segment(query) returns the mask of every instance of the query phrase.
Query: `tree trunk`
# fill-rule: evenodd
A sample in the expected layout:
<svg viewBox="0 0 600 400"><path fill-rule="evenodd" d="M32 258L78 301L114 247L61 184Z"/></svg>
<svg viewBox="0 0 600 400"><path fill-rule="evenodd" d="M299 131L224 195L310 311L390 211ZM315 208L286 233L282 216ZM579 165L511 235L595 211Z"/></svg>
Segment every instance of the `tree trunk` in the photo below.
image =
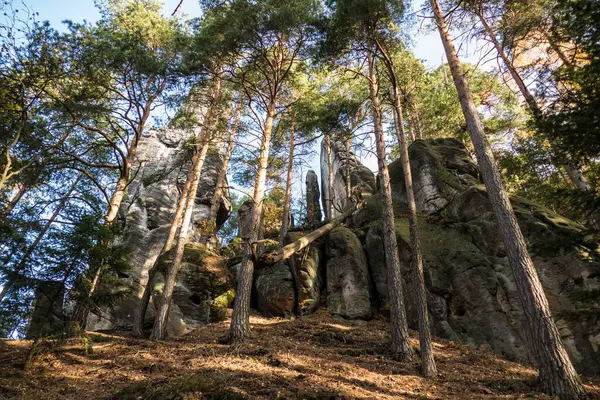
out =
<svg viewBox="0 0 600 400"><path fill-rule="evenodd" d="M139 337L143 337L143 327L145 315L147 310L152 293L152 287L155 276L159 269L159 263L162 256L172 248L175 237L182 224L182 215L188 198L191 185L191 181L186 179L185 185L179 199L177 208L171 224L168 236L159 254L154 262L152 267L148 270L148 278L141 300L134 317L133 330L132 334ZM192 160L193 165L197 160Z"/></svg>
<svg viewBox="0 0 600 400"><path fill-rule="evenodd" d="M415 105L414 107L413 114L415 123L414 125L415 127L416 139L419 140L423 138L422 135L422 131L420 118L419 111Z"/></svg>
<svg viewBox="0 0 600 400"><path fill-rule="evenodd" d="M409 226L412 250L412 269L414 278L414 290L416 294L416 300L419 326L420 348L423 376L428 377L434 377L438 374L433 354L425 284L423 268L423 262L418 231L416 202L415 201L407 141L404 129L404 122L400 97L394 65L388 51L380 43L376 42L378 48L382 56L390 77L392 88L395 128L400 141L400 151L407 198Z"/></svg>
<svg viewBox="0 0 600 400"><path fill-rule="evenodd" d="M290 131L289 148L286 185L285 196L283 204L283 213L281 226L279 236L279 241L280 247L284 245L285 236L287 236L291 203L291 195L293 172L293 166L295 143L295 117L292 115Z"/></svg>
<svg viewBox="0 0 600 400"><path fill-rule="evenodd" d="M351 172L350 163L346 161L346 169L345 174L346 182L346 208L350 207L352 196L352 191ZM346 157L348 161L350 159L351 145L351 136L348 134L344 141L345 147Z"/></svg>
<svg viewBox="0 0 600 400"><path fill-rule="evenodd" d="M482 10L476 13L482 24L487 34L512 77L526 101L531 112L536 119L542 117L542 112L536 100L512 64L487 21ZM558 166L562 165L574 186L578 189L584 191L589 191L592 189L583 174L578 168L574 166L572 161L567 157L567 162L561 163L553 156L553 162ZM551 143L556 149L556 141L551 139Z"/></svg>
<svg viewBox="0 0 600 400"><path fill-rule="evenodd" d="M325 190L325 200L324 209L326 213L326 220L333 220L333 180L332 151L331 138L330 134L325 134L323 140L325 141L327 153L326 155L327 159L328 172L327 177L328 187L326 192Z"/></svg>
<svg viewBox="0 0 600 400"><path fill-rule="evenodd" d="M117 182L115 190L112 195L110 201L109 205L109 209L105 218L107 226L111 226L117 216L120 205L125 194L128 183L129 168L125 167L126 172L122 173ZM128 161L125 162L128 164Z"/></svg>
<svg viewBox="0 0 600 400"><path fill-rule="evenodd" d="M238 282L231 323L227 339L231 343L243 342L250 334L249 316L250 300L254 270L254 266L252 258L252 251L246 251L243 258L241 267L238 276ZM257 176L255 181L253 197L253 206L251 215L252 229L250 233L250 237L246 239L250 242L248 247L253 246L258 241L263 205L264 192L270 147L271 136L275 112L275 97L272 97L267 108L257 167Z"/></svg>
<svg viewBox="0 0 600 400"><path fill-rule="evenodd" d="M217 179L216 187L210 211L210 215L207 224L207 230L206 235L209 237L213 235L217 231L216 224L217 216L224 188L224 186L229 164L233 149L235 139L238 129L240 121L242 105L242 101L240 99L236 112L234 123L229 133L226 152L225 155L222 168Z"/></svg>
<svg viewBox="0 0 600 400"><path fill-rule="evenodd" d="M163 340L166 335L167 325L172 295L174 288L178 271L182 260L190 226L192 221L192 215L199 182L203 166L212 136L213 122L217 106L221 83L220 77L218 74L215 78L210 107L207 112L202 129L197 138L192 165L188 173L186 180L186 187L189 180L189 189L185 197L183 193L181 198L185 199L185 205L184 212L177 240L177 244L172 261L167 271L164 288L152 331L150 337L153 340Z"/></svg>
<svg viewBox="0 0 600 400"><path fill-rule="evenodd" d="M5 208L0 212L0 223L3 222L6 217L9 216L13 209L23 196L30 186L27 184L21 184L15 194L12 197Z"/></svg>
<svg viewBox="0 0 600 400"><path fill-rule="evenodd" d="M386 160L386 152L381 117L381 110L379 98L379 87L375 70L373 53L369 52L368 57L369 66L370 96L372 103L372 113L375 135L380 180L381 186L380 190L383 202L383 237L386 267L388 272L389 292L391 311L390 321L392 334L392 352L396 358L402 361L410 361L414 354L409 337L404 303L403 286L400 270L400 262L398 252L389 173Z"/></svg>
<svg viewBox="0 0 600 400"><path fill-rule="evenodd" d="M409 104L406 108L406 110L407 118L410 130L410 134L413 142L419 138L420 140L420 133L418 133L418 130L416 120L410 111L410 106Z"/></svg>
<svg viewBox="0 0 600 400"><path fill-rule="evenodd" d="M349 207L342 215L319 228L289 244L281 248L278 252L265 254L259 259L260 264L265 264L272 265L290 258L294 253L303 249L310 245L314 241L325 235L333 229L338 226L352 214L358 207Z"/></svg>
<svg viewBox="0 0 600 400"><path fill-rule="evenodd" d="M455 48L447 28L442 11L437 0L430 0L458 94L461 105L473 143L478 162L493 210L501 232L521 302L528 321L533 354L539 369L539 379L544 391L564 399L582 399L586 396L584 388L566 352L551 314L549 306L536 270L528 253L525 240L519 226L507 193L503 186L500 174L497 169L492 151L484 133L484 129L478 114Z"/></svg>

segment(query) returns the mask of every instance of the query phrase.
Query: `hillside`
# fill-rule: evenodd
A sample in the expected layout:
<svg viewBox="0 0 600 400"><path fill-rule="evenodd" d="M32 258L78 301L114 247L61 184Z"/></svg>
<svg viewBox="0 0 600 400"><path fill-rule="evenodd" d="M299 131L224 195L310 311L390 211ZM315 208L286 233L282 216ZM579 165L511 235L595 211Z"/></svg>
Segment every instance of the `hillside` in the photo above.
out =
<svg viewBox="0 0 600 400"><path fill-rule="evenodd" d="M533 383L535 371L528 367L500 359L483 347L477 350L446 340L435 340L434 350L441 376L433 381L419 377L419 362L399 363L387 357L388 326L381 316L368 322L345 320L331 317L327 311L321 310L314 314L292 320L263 318L257 315L252 315L253 339L248 343L236 348L218 344L218 338L225 334L229 321L205 325L176 340L156 342L131 338L127 333L88 333L89 342L87 355L82 339L72 339L63 343L45 342L28 369L23 372L22 367L31 341L0 341L0 399L113 399L117 400L152 399L369 399L477 399L551 398L535 391ZM592 398L600 398L600 380L585 381ZM414 346L418 344L412 331Z"/></svg>

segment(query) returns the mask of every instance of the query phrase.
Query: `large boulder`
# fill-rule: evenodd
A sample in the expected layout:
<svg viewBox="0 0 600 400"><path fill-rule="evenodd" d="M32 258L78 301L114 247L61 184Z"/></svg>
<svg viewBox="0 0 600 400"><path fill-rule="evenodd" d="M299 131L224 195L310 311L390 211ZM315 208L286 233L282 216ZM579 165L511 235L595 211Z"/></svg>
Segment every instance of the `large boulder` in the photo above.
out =
<svg viewBox="0 0 600 400"><path fill-rule="evenodd" d="M428 291L428 306L433 323L434 334L477 346L485 344L498 354L511 359L528 362L533 361L528 351L528 326L498 227L493 214L485 187L476 178L477 174L465 148L456 140L441 140L415 141L410 149L411 161L419 210L431 216L420 215L418 227L424 261L425 279ZM585 293L600 289L600 266L597 241L585 232L584 227L545 208L521 198L513 197L511 201L563 341L570 356L579 372L600 373L600 321L586 310L593 305L578 301ZM370 222L381 217L380 203L377 195L368 199L365 209L353 221L355 228L367 229L365 241L375 288L383 304L387 298L387 288L380 222ZM416 329L416 310L412 294L413 275L410 271L411 248L408 222L405 212L404 182L398 163L392 163L389 170L396 169L393 174L394 203L398 241L401 258L409 323Z"/></svg>
<svg viewBox="0 0 600 400"><path fill-rule="evenodd" d="M443 268L436 268L440 264L426 251L423 255L425 268L425 275L428 291L427 296L429 311L432 318L432 328L435 335L450 338L456 339L456 335L447 321L447 301L450 297L451 286ZM382 310L389 310L388 273L383 242L383 236L382 221L378 220L369 226L365 240L365 248L368 256L369 266L375 292L378 296L379 304ZM418 329L418 319L416 297L412 295L416 289L414 272L412 268L412 254L408 238L400 232L409 229L404 225L405 220L397 218L397 231L396 236L397 240L401 274L403 281L408 320L412 328Z"/></svg>
<svg viewBox="0 0 600 400"><path fill-rule="evenodd" d="M369 319L372 315L369 271L366 257L360 241L352 231L345 227L337 227L328 234L326 245L326 270L327 292L327 307L331 313L349 319Z"/></svg>
<svg viewBox="0 0 600 400"><path fill-rule="evenodd" d="M294 284L292 275L289 265L284 261L271 266L256 270L254 285L257 308L262 314L268 317L291 317L294 313L295 306L296 302Z"/></svg>
<svg viewBox="0 0 600 400"><path fill-rule="evenodd" d="M177 277L173 293L167 331L170 336L175 336L184 333L191 327L221 320L225 315L222 309L230 304L222 304L223 297L228 298L234 289L234 280L230 270L224 258L209 251L203 244L195 243L189 243L185 245L183 257ZM158 304L162 295L165 280L164 276L172 261L175 249L172 249L159 259L159 271L153 285L153 294L154 304Z"/></svg>
<svg viewBox="0 0 600 400"><path fill-rule="evenodd" d="M89 316L86 329L93 330L121 328L131 326L135 310L138 305L148 278L148 272L158 257L166 239L191 162L192 154L190 145L206 110L201 104L207 104L203 97L209 93L195 88L192 99L183 107L196 116L196 123L191 127L182 127L175 123L162 130L150 131L143 135L139 143L134 163L136 167L132 174L134 178L128 187L127 196L119 211L119 223L123 225L122 239L124 247L129 250L126 262L132 268L118 277L118 282L111 281L109 291L120 294L118 302L113 307L96 310ZM192 240L198 237L199 229L208 217L216 185L217 176L223 164L223 157L215 145L209 150L203 168L194 206L193 221L190 236ZM218 207L217 226L221 226L227 219L231 211L231 202L226 188ZM153 317L153 307L148 308L148 316Z"/></svg>
<svg viewBox="0 0 600 400"><path fill-rule="evenodd" d="M328 149L325 141L322 141L320 157L321 183L321 193L325 218L332 219L342 214L347 207L348 191L347 177L350 176L350 187L352 192L356 192L362 194L363 196L370 195L376 192L376 184L375 177L372 171L361 163L351 150L347 150L342 138L337 135L332 135L331 142L332 176L333 212L332 216L327 215L328 209L327 204L329 197L329 183L328 179L329 169L327 159Z"/></svg>
<svg viewBox="0 0 600 400"><path fill-rule="evenodd" d="M455 196L473 185L480 183L478 179L479 171L462 143L455 139L432 139L428 140L416 140L409 148L409 153L415 198L418 211L429 214L435 213L445 207ZM389 165L393 198L406 204L406 193L401 161L397 160Z"/></svg>
<svg viewBox="0 0 600 400"><path fill-rule="evenodd" d="M32 281L35 285L35 294L34 301L32 305L32 311L30 320L28 322L25 338L34 339L63 333L65 326L65 320L63 307L65 291L65 283L60 281L40 280L37 279Z"/></svg>

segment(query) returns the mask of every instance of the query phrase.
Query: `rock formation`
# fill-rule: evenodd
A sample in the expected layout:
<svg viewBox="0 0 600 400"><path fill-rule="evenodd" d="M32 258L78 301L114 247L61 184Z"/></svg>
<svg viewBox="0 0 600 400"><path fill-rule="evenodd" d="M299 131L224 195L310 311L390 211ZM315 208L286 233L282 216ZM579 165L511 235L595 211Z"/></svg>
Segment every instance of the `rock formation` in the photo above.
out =
<svg viewBox="0 0 600 400"><path fill-rule="evenodd" d="M318 306L324 279L321 267L322 258L321 253L322 242L318 241L302 251L298 252L288 260L292 273L296 280L297 313L301 315L310 313ZM291 243L302 237L307 232L290 232L286 238L285 244Z"/></svg>
<svg viewBox="0 0 600 400"><path fill-rule="evenodd" d="M313 170L308 170L306 177L306 196L307 212L306 221L308 225L314 224L320 222L322 217L321 213L320 202L320 195L318 182L318 178L316 174Z"/></svg>
<svg viewBox="0 0 600 400"><path fill-rule="evenodd" d="M361 163L351 150L348 152L343 142L339 140L335 140L335 135L331 142L333 179L332 183L333 205L333 216L327 215L327 200L330 192L328 179L329 169L326 154L327 150L325 141L322 142L321 149L320 165L321 173L321 193L325 218L332 219L342 214L346 208L349 196L348 192L347 177L350 176L350 186L359 193L372 194L376 192L376 184L373 172Z"/></svg>
<svg viewBox="0 0 600 400"><path fill-rule="evenodd" d="M256 297L257 309L266 316L289 317L293 315L295 308L296 301L293 277L286 260L266 268L256 270L254 280L254 288Z"/></svg>
<svg viewBox="0 0 600 400"><path fill-rule="evenodd" d="M420 214L419 225L430 314L434 334L474 346L487 345L496 353L509 359L532 362L527 350L527 325L497 226L483 185L478 176L478 170L462 143L454 139L416 140L409 148L417 205ZM522 198L513 197L512 202L569 355L580 372L600 373L600 320L585 312L586 306L575 302L577 293L600 289L600 257L597 240L586 232L582 226ZM380 194L376 194L366 199L365 207L353 216L346 226L334 229L321 244L322 257L315 272L314 261L310 264L311 276L325 276L325 284L321 286L321 302L325 298L329 312L347 318L370 318L372 309L387 310L388 295L387 278L382 239ZM404 184L400 161L390 164L398 240L409 322L412 328L418 328L415 300L412 295L413 275L410 269L411 251ZM346 188L341 160L334 156L335 172L334 191L340 200L345 198ZM367 176L365 168L359 166L353 176ZM294 259L301 271L306 266L298 254ZM334 144L334 154L345 154L344 148ZM302 282L296 290L306 290ZM359 183L375 181L367 178Z"/></svg>
<svg viewBox="0 0 600 400"><path fill-rule="evenodd" d="M148 269L153 265L160 252L166 238L191 161L191 153L189 144L201 123L204 111L201 92L195 91L192 97L195 103L190 100L183 109L194 111L196 120L193 129L176 127L175 122L163 130L149 132L143 136L139 143L135 164L134 177L128 188L127 197L120 209L120 222L124 225L122 238L129 253L126 261L131 267L126 276L119 277L120 284L113 284L110 290L115 293L127 293L113 309L96 310L88 319L87 327L91 330L110 329L117 327L126 327L131 325L134 311L137 306L147 280ZM209 151L203 168L195 203L191 236L192 241L199 236L198 226L208 218L218 175L223 162L218 135L214 140L214 145ZM231 204L228 191L224 191L218 213L217 226L221 226L230 214ZM176 305L170 309L173 315L183 313ZM152 317L155 311L152 303L148 309L147 317ZM179 288L187 284L183 281L178 283Z"/></svg>
<svg viewBox="0 0 600 400"><path fill-rule="evenodd" d="M372 314L370 292L370 281L368 263L361 242L351 230L345 227L339 227L332 230L328 236L326 247L327 305L330 312L348 319L368 319Z"/></svg>
<svg viewBox="0 0 600 400"><path fill-rule="evenodd" d="M429 311L433 322L434 334L477 346L487 344L498 354L513 360L531 361L527 351L527 326L497 226L493 216L485 188L477 178L477 169L461 142L451 139L415 141L409 150L418 208L423 214L418 221L424 259ZM596 241L586 235L583 227L540 206L521 198L513 197L512 202L565 344L572 360L581 372L600 372L600 323L577 311L578 306L573 300L573 293L600 288L597 277L600 270ZM387 287L385 266L382 254L380 224L367 222L380 218L377 195L369 199L366 208L353 220L358 222L355 227L367 232L365 243L374 284L381 302L387 302ZM410 269L410 240L404 202L405 198L400 161L389 164L395 202L397 232L407 296L407 310L412 326L416 327L417 319L414 300L411 296L412 275Z"/></svg>
<svg viewBox="0 0 600 400"><path fill-rule="evenodd" d="M499 232L477 168L463 145L455 139L416 140L409 149L417 204L429 308L434 334L474 346L487 345L496 353L512 360L531 361L527 351L527 326ZM333 314L352 319L368 319L374 312L387 310L388 289L381 228L381 203L373 174L340 142L332 141L334 218L346 207L348 191L364 193L365 206L343 225L282 263L256 269L252 300L255 307L265 315L285 317L313 312L321 303ZM579 292L600 289L600 257L597 240L578 224L524 199L513 197L513 205L568 352L580 372L600 373L600 321L586 313L576 299ZM134 268L113 291L119 293L132 286L135 290L113 309L91 317L93 330L129 325L147 272L160 251L185 175L190 157L184 146L189 135L181 130L171 129L146 135L140 145L138 171L122 209L125 226L125 242L132 251L129 260ZM244 243L240 238L232 241L229 267L202 246L194 243L188 245L174 295L169 333L183 333L189 326L222 318L233 297L234 282ZM403 177L400 161L389 165L395 211L397 233L409 322L416 329L417 317L412 289L411 252ZM219 152L213 151L204 170L193 220L198 224L207 215L220 160ZM318 222L318 184L316 174L311 173L307 178L308 221ZM247 238L252 202L247 202L239 209L239 236ZM327 157L321 154L322 199L326 200L328 168ZM226 195L221 206L219 225L227 216L231 205ZM291 231L285 240L289 243L306 233ZM160 278L153 289L159 294L161 286Z"/></svg>
<svg viewBox="0 0 600 400"><path fill-rule="evenodd" d="M33 309L30 320L28 322L25 338L32 339L36 339L42 337L64 332L65 324L65 320L63 308L63 303L65 288L64 282L59 281L41 280L35 280L35 299L33 305Z"/></svg>

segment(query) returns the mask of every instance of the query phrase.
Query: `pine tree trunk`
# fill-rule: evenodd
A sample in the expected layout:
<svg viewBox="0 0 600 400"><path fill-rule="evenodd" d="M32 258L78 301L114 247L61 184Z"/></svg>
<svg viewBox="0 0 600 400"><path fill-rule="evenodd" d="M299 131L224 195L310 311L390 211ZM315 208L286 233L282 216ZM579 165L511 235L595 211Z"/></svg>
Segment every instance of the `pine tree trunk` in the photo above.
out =
<svg viewBox="0 0 600 400"><path fill-rule="evenodd" d="M419 328L421 360L422 360L422 372L425 377L434 377L438 374L433 354L427 302L427 297L424 277L423 262L418 232L416 203L415 201L407 142L403 129L403 121L402 110L399 95L396 87L394 87L394 105L398 123L396 129L402 139L400 144L401 156L401 163L403 167L405 185L405 189L407 194L409 225L412 249L412 267L414 278L415 292L417 296L416 302L417 306Z"/></svg>
<svg viewBox="0 0 600 400"><path fill-rule="evenodd" d="M409 128L410 135L413 142L418 139L417 138L417 133L416 122L410 112L410 107L406 108L407 117Z"/></svg>
<svg viewBox="0 0 600 400"><path fill-rule="evenodd" d="M346 179L346 201L345 206L346 208L350 207L352 196L352 191L351 172L350 163L346 161L345 181ZM351 151L351 138L349 134L345 139L344 143L345 145L346 158L349 160Z"/></svg>
<svg viewBox="0 0 600 400"><path fill-rule="evenodd" d="M492 151L484 133L483 125L479 117L455 48L447 28L442 11L437 0L430 0L458 94L461 105L473 143L477 158L493 211L500 229L519 295L529 326L533 354L539 369L539 379L543 390L562 399L583 399L586 395L582 384L567 354L551 314L549 306L536 270L527 250L525 239L520 229L507 193L503 186L500 174L497 169Z"/></svg>
<svg viewBox="0 0 600 400"><path fill-rule="evenodd" d="M433 354L427 302L427 295L424 277L422 256L418 228L416 203L414 195L413 184L406 135L404 131L404 121L401 102L397 82L398 82L392 58L385 47L376 41L377 47L382 56L390 77L393 100L395 129L399 139L401 158L407 198L409 226L412 250L412 270L414 278L414 291L417 297L416 301L418 317L420 342L420 352L422 363L422 372L425 377L434 377L438 374Z"/></svg>
<svg viewBox="0 0 600 400"><path fill-rule="evenodd" d="M249 241L238 276L238 282L231 323L227 339L231 343L237 343L242 342L247 339L250 333L249 316L250 300L254 270L254 266L252 258L252 252L249 247L254 246L259 239L260 226L262 214L264 193L271 137L275 112L275 99L273 96L270 101L266 114L258 161L257 172L257 176L255 181L253 197L253 206L251 215L252 229L250 233L250 237L245 240Z"/></svg>
<svg viewBox="0 0 600 400"><path fill-rule="evenodd" d="M324 210L326 213L326 220L333 220L333 169L331 137L330 134L325 134L323 140L325 141L327 153L326 154L326 158L328 169L327 180L328 184L327 191L325 191L325 199Z"/></svg>
<svg viewBox="0 0 600 400"><path fill-rule="evenodd" d="M412 114L414 118L415 124L414 122L416 140L418 140L422 139L422 134L421 123L418 109L415 106Z"/></svg>
<svg viewBox="0 0 600 400"><path fill-rule="evenodd" d="M148 279L139 305L134 316L133 330L132 334L139 337L143 337L143 328L145 315L147 310L152 293L152 289L154 278L159 269L159 264L161 257L171 249L175 238L182 225L182 216L189 194L191 184L190 180L186 179L185 185L179 199L177 208L170 227L169 233L161 251L154 262L152 266L148 271ZM197 160L193 159L191 164L195 164Z"/></svg>
<svg viewBox="0 0 600 400"><path fill-rule="evenodd" d="M220 91L221 81L218 75L215 78L210 107L207 111L202 130L199 134L196 142L194 158L186 180L190 182L187 196L182 196L185 200L185 205L181 225L177 239L177 244L172 261L167 271L166 276L165 283L152 331L150 337L153 340L163 340L166 335L167 325L171 303L172 296L176 281L177 274L181 264L188 235L189 228L192 222L192 216L199 182L203 166L209 147L212 138L213 122L215 117Z"/></svg>
<svg viewBox="0 0 600 400"><path fill-rule="evenodd" d="M488 23L481 10L477 14L488 36L492 42L495 48L522 94L534 118L541 118L542 112L536 100L512 64ZM558 167L562 164L573 185L578 189L582 191L589 191L592 189L583 174L568 158L565 163L560 163L553 157L553 161ZM554 149L556 146L556 141L551 140Z"/></svg>
<svg viewBox="0 0 600 400"><path fill-rule="evenodd" d="M391 311L390 321L392 334L392 352L397 359L403 361L409 361L413 358L414 352L412 348L408 331L404 300L402 279L401 275L392 199L390 180L386 159L385 143L381 119L381 111L379 97L379 88L375 68L373 55L369 51L368 56L369 65L370 95L372 103L372 115L375 133L379 172L381 186L380 190L383 202L383 237L386 267L388 272L389 292Z"/></svg>
<svg viewBox="0 0 600 400"><path fill-rule="evenodd" d="M294 116L292 116L290 133L287 172L285 196L283 204L283 213L281 226L279 236L279 243L283 248L285 237L287 234L288 230L291 201L291 195L293 172L293 165L295 145L295 125Z"/></svg>
<svg viewBox="0 0 600 400"><path fill-rule="evenodd" d="M217 216L221 201L224 189L224 186L229 164L233 149L235 139L238 129L240 121L242 105L241 98L237 107L235 119L234 123L229 133L226 151L222 167L217 180L215 192L211 206L209 218L207 224L208 231L205 235L209 237L216 233L216 224Z"/></svg>
<svg viewBox="0 0 600 400"><path fill-rule="evenodd" d="M156 91L147 98L143 108L143 111L137 124L134 128L135 129L133 137L127 149L127 154L124 160L120 176L117 182L115 190L112 195L109 204L109 208L105 220L105 227L112 227L116 221L121 204L126 192L129 182L132 165L136 157L138 145L143 133L151 112L153 103L164 89L167 83L165 78ZM85 329L89 310L87 303L92 297L100 281L102 274L102 266L94 270L92 284L89 291L85 295L85 300L78 301L75 307L72 319L80 324L81 329Z"/></svg>
<svg viewBox="0 0 600 400"><path fill-rule="evenodd" d="M29 188L30 185L22 184L14 194L10 200L7 205L0 213L0 223L3 222L6 217L9 216L12 211Z"/></svg>

